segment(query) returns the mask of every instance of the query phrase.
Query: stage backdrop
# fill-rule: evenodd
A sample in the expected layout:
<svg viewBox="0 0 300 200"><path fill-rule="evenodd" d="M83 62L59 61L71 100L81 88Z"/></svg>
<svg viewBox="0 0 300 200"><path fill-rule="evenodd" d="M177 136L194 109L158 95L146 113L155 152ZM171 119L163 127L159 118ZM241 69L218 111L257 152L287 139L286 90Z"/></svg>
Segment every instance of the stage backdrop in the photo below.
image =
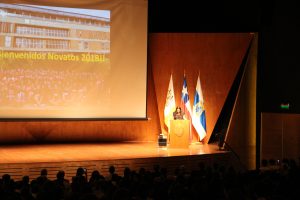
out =
<svg viewBox="0 0 300 200"><path fill-rule="evenodd" d="M163 121L164 107L170 74L172 73L174 85L176 104L180 106L181 92L183 84L183 75L185 71L189 96L191 105L193 106L195 89L198 74L200 73L201 84L205 103L207 126L207 135L203 142L207 142L213 130L231 86L243 59L253 35L249 33L168 33L163 33L159 34L154 34L150 35L150 52L149 57L153 71L160 121L162 131L167 131ZM193 141L197 141L197 135L193 129Z"/></svg>
<svg viewBox="0 0 300 200"><path fill-rule="evenodd" d="M40 121L42 120L30 121L23 120L15 121L0 121L0 139L1 143L15 142L31 142L38 143L42 142L83 141L155 141L159 133L166 131L163 121L163 113L165 101L170 75L172 72L174 85L176 104L180 105L180 100L183 81L183 73L186 73L187 82L191 105L193 104L194 92L198 74L200 71L202 88L205 102L207 125L207 136L204 141L207 142L211 134L234 79L253 35L249 33L153 33L149 35L149 43L147 79L147 112L148 120L128 120L120 121L116 120L108 121L66 121L62 120L56 121Z"/></svg>

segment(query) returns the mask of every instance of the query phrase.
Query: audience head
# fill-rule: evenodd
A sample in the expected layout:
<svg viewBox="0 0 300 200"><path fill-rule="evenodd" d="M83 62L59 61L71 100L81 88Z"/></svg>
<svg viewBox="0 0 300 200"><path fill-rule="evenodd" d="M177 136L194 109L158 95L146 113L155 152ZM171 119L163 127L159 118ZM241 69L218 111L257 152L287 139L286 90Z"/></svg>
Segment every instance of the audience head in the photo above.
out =
<svg viewBox="0 0 300 200"><path fill-rule="evenodd" d="M5 184L10 183L11 179L9 174L4 174L2 177L2 182Z"/></svg>
<svg viewBox="0 0 300 200"><path fill-rule="evenodd" d="M29 177L30 176L23 176L22 181L24 184L29 184L29 180L30 182Z"/></svg>
<svg viewBox="0 0 300 200"><path fill-rule="evenodd" d="M129 177L131 173L131 171L129 167L125 167L124 172L124 177Z"/></svg>
<svg viewBox="0 0 300 200"><path fill-rule="evenodd" d="M158 164L154 164L156 165L153 165L153 168L154 172L159 172L160 170L160 166Z"/></svg>
<svg viewBox="0 0 300 200"><path fill-rule="evenodd" d="M82 176L86 173L85 172L84 168L80 167L77 169L76 177L77 176Z"/></svg>
<svg viewBox="0 0 300 200"><path fill-rule="evenodd" d="M48 174L48 173L47 169L42 169L40 173L41 176L47 176Z"/></svg>
<svg viewBox="0 0 300 200"><path fill-rule="evenodd" d="M114 174L115 172L115 167L113 165L109 167L109 172L110 174Z"/></svg>
<svg viewBox="0 0 300 200"><path fill-rule="evenodd" d="M60 180L64 179L65 173L63 170L62 170L58 171L58 172L56 176L58 180Z"/></svg>
<svg viewBox="0 0 300 200"><path fill-rule="evenodd" d="M105 178L103 177L102 177L99 171L98 170L94 170L91 175L90 180L90 182L97 181L101 179L102 178Z"/></svg>

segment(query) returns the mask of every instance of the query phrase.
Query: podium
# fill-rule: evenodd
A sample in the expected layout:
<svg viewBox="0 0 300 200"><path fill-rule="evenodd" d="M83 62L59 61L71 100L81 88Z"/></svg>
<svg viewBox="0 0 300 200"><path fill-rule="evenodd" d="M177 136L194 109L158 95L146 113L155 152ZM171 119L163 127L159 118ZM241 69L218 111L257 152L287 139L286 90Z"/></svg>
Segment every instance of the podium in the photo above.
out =
<svg viewBox="0 0 300 200"><path fill-rule="evenodd" d="M189 146L190 125L190 120L170 120L170 128L169 143L169 147L172 148L188 148Z"/></svg>

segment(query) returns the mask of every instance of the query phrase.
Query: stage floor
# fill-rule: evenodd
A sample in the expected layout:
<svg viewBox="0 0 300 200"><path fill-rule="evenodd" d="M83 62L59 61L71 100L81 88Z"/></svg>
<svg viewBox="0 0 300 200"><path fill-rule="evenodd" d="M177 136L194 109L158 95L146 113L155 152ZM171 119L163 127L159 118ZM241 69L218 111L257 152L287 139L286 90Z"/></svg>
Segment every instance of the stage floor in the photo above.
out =
<svg viewBox="0 0 300 200"><path fill-rule="evenodd" d="M82 161L91 160L104 160L127 159L159 157L182 156L220 153L216 145L210 145L194 144L190 145L188 149L182 148L178 148L158 147L157 143L139 143L133 142L131 143L120 143L74 144L57 144L23 145L5 145L0 146L0 163L25 163L48 162Z"/></svg>
<svg viewBox="0 0 300 200"><path fill-rule="evenodd" d="M218 146L214 144L193 144L186 148L178 148L160 147L155 143L145 142L141 143L133 142L125 143L106 143L72 144L56 144L22 145L0 145L0 175L6 173L10 173L17 179L26 174L37 176L41 168L49 168L53 171L50 173L53 178L58 170L65 170L67 176L74 175L76 168L80 166L88 168L90 172L93 170L100 170L105 174L109 166L112 165L119 167L120 174L126 165L136 170L141 167L150 168L155 164L159 164L168 167L175 167L181 164L196 166L199 161L216 160L222 159L227 152L218 150Z"/></svg>

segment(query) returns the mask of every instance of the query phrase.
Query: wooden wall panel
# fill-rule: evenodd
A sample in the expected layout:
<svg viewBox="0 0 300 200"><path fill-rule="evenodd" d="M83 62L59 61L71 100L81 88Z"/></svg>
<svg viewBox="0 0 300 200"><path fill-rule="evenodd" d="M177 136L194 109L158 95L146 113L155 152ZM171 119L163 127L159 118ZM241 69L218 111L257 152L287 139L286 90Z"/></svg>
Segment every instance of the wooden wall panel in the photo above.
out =
<svg viewBox="0 0 300 200"><path fill-rule="evenodd" d="M276 113L262 113L261 132L261 159L281 159L285 158L298 160L300 156L300 114Z"/></svg>
<svg viewBox="0 0 300 200"><path fill-rule="evenodd" d="M248 169L256 169L256 90L257 86L256 82L257 76L257 60L258 40L257 33L252 42L251 47L247 59L241 81L232 113L230 121L225 140L231 149L238 155L240 160L244 167Z"/></svg>
<svg viewBox="0 0 300 200"><path fill-rule="evenodd" d="M183 80L183 72L186 71L187 81L191 104L193 103L194 92L198 73L200 70L202 87L205 100L208 134L204 141L207 142L211 134L213 129L242 60L251 39L252 35L247 33L154 33L149 35L148 69L147 108L147 113L149 120L135 121L17 121L0 121L0 143L19 142L52 142L75 141L155 141L159 133L165 130L163 124L163 114L164 106L168 84L171 72L173 72L176 101L179 105Z"/></svg>
<svg viewBox="0 0 300 200"><path fill-rule="evenodd" d="M203 140L206 144L212 132L234 79L240 66L247 49L250 41L253 35L246 33L218 33L214 34L210 33L160 33L150 35L150 58L154 76L155 87L156 91L161 128L165 132L167 131L163 123L164 118L163 114L165 101L170 75L172 72L174 85L176 104L180 105L181 92L183 83L183 75L185 70L187 81L188 89L191 105L193 104L194 92L196 84L198 73L201 72L201 82L205 103L207 123L207 137Z"/></svg>

